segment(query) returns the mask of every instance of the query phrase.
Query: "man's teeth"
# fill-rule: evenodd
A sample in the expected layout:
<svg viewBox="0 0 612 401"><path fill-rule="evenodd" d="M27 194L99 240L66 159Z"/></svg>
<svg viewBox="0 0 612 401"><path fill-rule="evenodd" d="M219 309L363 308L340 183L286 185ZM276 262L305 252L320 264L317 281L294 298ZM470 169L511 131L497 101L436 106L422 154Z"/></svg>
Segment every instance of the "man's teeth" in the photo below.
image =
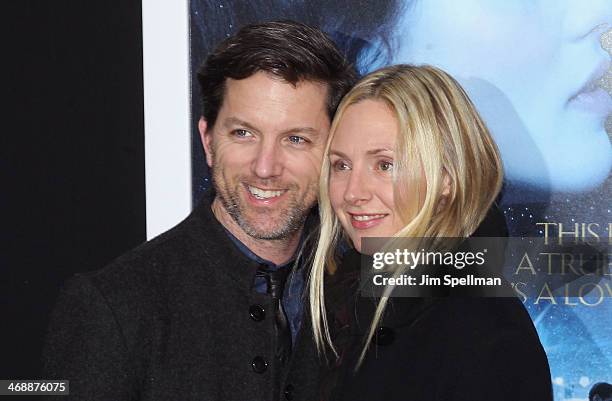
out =
<svg viewBox="0 0 612 401"><path fill-rule="evenodd" d="M375 215L353 215L352 218L358 221L367 221L384 217L386 215L384 214L379 214Z"/></svg>
<svg viewBox="0 0 612 401"><path fill-rule="evenodd" d="M248 186L248 189L251 194L258 199L268 199L274 197L280 196L283 192L284 191L271 191L263 190L259 188L251 186Z"/></svg>

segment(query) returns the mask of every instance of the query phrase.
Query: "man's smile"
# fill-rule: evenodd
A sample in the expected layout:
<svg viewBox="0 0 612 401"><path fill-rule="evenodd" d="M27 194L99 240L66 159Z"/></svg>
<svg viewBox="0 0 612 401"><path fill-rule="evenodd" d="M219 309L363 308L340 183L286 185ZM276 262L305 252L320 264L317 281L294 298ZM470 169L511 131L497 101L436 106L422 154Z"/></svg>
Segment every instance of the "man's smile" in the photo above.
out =
<svg viewBox="0 0 612 401"><path fill-rule="evenodd" d="M284 189L265 189L250 185L246 184L247 189L252 195L258 199L268 199L280 196L288 190Z"/></svg>

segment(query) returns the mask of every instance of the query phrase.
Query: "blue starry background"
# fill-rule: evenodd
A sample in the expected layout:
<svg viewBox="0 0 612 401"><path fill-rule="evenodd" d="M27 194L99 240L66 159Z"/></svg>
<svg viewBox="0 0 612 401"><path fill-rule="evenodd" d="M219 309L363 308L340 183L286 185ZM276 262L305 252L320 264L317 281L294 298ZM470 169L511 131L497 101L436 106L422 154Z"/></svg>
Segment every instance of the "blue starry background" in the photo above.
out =
<svg viewBox="0 0 612 401"><path fill-rule="evenodd" d="M612 298L606 297L596 306L588 307L575 298L561 299L555 304L546 300L535 304L533 299L525 301L525 305L535 325L549 360L553 384L555 401L588 401L588 393L593 384L604 381L612 384ZM506 182L499 203L505 216L511 236L543 237L543 228L535 223L563 223L567 228L575 223L600 223L599 235L609 238L608 223L612 221L610 198L612 175L603 184L590 192L571 194L550 193L544 190L527 187L519 183ZM198 86L195 80L195 72L213 43L231 35L241 25L235 22L244 18L249 22L269 19L270 10L251 8L247 17L240 2L190 0L191 25L192 115L199 116ZM197 118L192 118L192 184L193 204L197 203L205 190L212 185L204 158L197 128ZM300 20L299 10L290 8L277 11L281 17ZM599 85L612 93L612 70L608 72ZM602 45L609 53L612 49L612 30L602 37ZM612 133L612 115L606 120L606 131ZM215 37L203 37L198 33L205 31ZM201 11L204 3L208 4L207 12ZM213 28L204 29L203 24L212 24ZM227 6L231 2L235 8Z"/></svg>
<svg viewBox="0 0 612 401"><path fill-rule="evenodd" d="M603 381L612 383L612 299L608 295L596 306L585 306L578 298L558 299L557 304L544 300L536 304L534 299L529 299L524 303L535 325L549 360L555 397L555 401L588 400L588 392L594 383ZM571 230L574 223L588 223L595 222L600 224L599 236L609 238L608 222L612 222L610 198L611 177L605 184L592 193L572 194L548 194L544 197L541 191L531 191L527 188L507 185L500 201L510 232L511 236L544 237L543 228L535 223L547 222L564 224L564 231Z"/></svg>

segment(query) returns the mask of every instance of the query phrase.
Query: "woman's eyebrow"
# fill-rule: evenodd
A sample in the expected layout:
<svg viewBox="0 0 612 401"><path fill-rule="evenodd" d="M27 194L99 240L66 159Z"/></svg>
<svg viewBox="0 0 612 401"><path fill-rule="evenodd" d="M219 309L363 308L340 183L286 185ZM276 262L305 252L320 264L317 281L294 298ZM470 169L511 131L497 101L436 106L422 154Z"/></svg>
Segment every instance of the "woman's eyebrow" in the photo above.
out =
<svg viewBox="0 0 612 401"><path fill-rule="evenodd" d="M342 158L348 158L348 156L342 152L334 149L331 149L329 152L330 155L336 155Z"/></svg>
<svg viewBox="0 0 612 401"><path fill-rule="evenodd" d="M377 148L366 151L367 156L368 155L375 155L379 153L389 152L393 152L393 148L384 147L382 148ZM343 158L348 158L348 156L342 152L338 150L332 148L329 152L330 155L335 155L339 156Z"/></svg>
<svg viewBox="0 0 612 401"><path fill-rule="evenodd" d="M382 148L378 148L370 150L369 150L365 153L369 155L374 155L379 153L388 152L393 152L393 149L384 147Z"/></svg>

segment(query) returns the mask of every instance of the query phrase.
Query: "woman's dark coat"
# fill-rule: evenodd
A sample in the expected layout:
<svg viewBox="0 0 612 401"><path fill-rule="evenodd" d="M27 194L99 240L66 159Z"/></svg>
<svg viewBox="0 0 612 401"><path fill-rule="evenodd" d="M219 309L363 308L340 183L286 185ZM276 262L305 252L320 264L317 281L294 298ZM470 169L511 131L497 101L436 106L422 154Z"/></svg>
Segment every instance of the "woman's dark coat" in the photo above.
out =
<svg viewBox="0 0 612 401"><path fill-rule="evenodd" d="M540 401L552 400L551 378L547 359L532 322L525 308L517 298L442 297L438 298L390 298L386 311L361 367L354 372L378 299L362 297L356 294L359 278L359 258L355 251L346 257L337 274L333 276L326 296L334 341L338 348L340 359L332 362L325 386L332 400L361 401L392 401L477 400ZM505 234L505 223L498 209L494 208L475 235L488 236L501 236Z"/></svg>

